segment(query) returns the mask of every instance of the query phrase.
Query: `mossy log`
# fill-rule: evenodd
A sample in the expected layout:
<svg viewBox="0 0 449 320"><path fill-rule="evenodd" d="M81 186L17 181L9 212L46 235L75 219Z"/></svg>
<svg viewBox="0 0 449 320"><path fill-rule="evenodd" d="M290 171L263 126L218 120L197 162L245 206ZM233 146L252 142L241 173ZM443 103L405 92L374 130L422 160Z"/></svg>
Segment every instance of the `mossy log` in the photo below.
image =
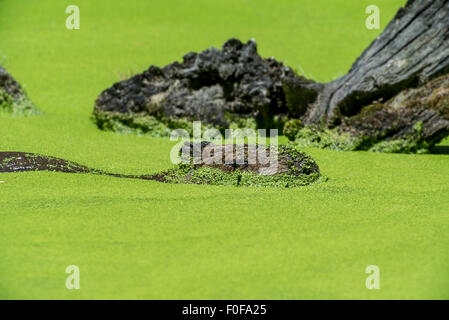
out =
<svg viewBox="0 0 449 320"><path fill-rule="evenodd" d="M311 102L303 117L304 123L317 123L325 119L328 123L338 125L342 118L354 116L360 112L362 108L379 99L388 100L404 89L418 87L422 85L431 79L449 72L449 0L434 0L430 1L416 0L409 0L403 9L402 7L383 32L362 54L355 62L347 74L336 80L321 86L317 92L317 99Z"/></svg>
<svg viewBox="0 0 449 320"><path fill-rule="evenodd" d="M449 72L449 0L422 1L418 0L410 0L399 11L383 32L362 54L355 62L347 74L329 83L312 86L308 84L309 89L315 89L316 98L308 100L308 106L300 116L301 121L310 127L320 126L312 136L316 139L319 132L329 138L333 128L337 128L334 132L341 134L330 139L332 145L338 149L351 150L367 150L391 152L418 152L425 151L449 135L449 88L448 77L443 76ZM440 76L438 81L429 82ZM340 135L345 132L350 135Z"/></svg>
<svg viewBox="0 0 449 320"><path fill-rule="evenodd" d="M285 124L284 131L285 135L299 145L310 146L340 150L365 150L381 152L404 153L424 153L449 134L449 75L444 75L432 80L418 88L405 89L389 100L385 102L378 100L369 105L362 108L359 113L350 117L342 117L339 125L332 128L319 126L312 124L306 126L299 120L291 120Z"/></svg>

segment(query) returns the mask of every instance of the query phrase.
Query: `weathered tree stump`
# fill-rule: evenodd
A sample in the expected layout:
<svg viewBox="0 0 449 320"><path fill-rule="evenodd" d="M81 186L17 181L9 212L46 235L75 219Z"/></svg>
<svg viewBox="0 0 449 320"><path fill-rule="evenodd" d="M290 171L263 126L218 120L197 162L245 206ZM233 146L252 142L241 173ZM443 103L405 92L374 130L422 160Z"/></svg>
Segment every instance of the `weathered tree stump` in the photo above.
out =
<svg viewBox="0 0 449 320"><path fill-rule="evenodd" d="M346 75L332 82L309 88L316 90L316 99L309 100L308 106L300 118L307 128L298 128L289 133L297 143L347 150L366 150L390 152L425 152L449 134L449 77L442 76L449 72L449 0L420 1L410 0L399 11L380 36L359 57ZM427 85L429 81L440 76L441 77Z"/></svg>
<svg viewBox="0 0 449 320"><path fill-rule="evenodd" d="M436 77L449 71L449 0L409 0L403 9L402 7L383 32L362 54L355 62L348 73L344 76L321 87L316 100L312 101L303 118L305 123L318 123L324 119L328 122L338 124L342 117L348 117L358 114L363 107L378 99L388 100L404 89L417 87Z"/></svg>

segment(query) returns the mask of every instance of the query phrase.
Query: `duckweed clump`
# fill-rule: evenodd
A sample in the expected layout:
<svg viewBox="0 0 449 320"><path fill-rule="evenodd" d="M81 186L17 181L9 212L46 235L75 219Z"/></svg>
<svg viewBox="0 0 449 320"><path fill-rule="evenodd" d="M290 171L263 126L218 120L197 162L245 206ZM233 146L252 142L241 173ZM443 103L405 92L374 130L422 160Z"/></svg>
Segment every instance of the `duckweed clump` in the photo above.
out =
<svg viewBox="0 0 449 320"><path fill-rule="evenodd" d="M319 182L327 181L318 171L309 175L304 174L300 175L285 174L267 175L259 174L254 172L237 170L230 172L224 172L218 168L210 167L202 167L196 168L193 166L181 167L170 170L165 173L165 178L166 182L174 183L197 184L217 185L226 186L242 186L265 187L278 187L287 188L304 186Z"/></svg>
<svg viewBox="0 0 449 320"><path fill-rule="evenodd" d="M4 89L0 87L0 110L14 116L27 116L39 114L39 112L36 108L34 104L27 98L25 94L21 95L16 98L10 94Z"/></svg>
<svg viewBox="0 0 449 320"><path fill-rule="evenodd" d="M429 149L432 145L422 137L423 125L421 121L417 121L413 127L413 131L405 137L397 138L386 138L387 133L385 132L375 136L371 136L367 134L361 133L354 135L348 132L341 132L337 129L322 129L308 126L298 129L293 136L288 138L293 141L289 144L301 147L316 147L324 149L329 149L339 151L363 151L393 153L427 153Z"/></svg>
<svg viewBox="0 0 449 320"><path fill-rule="evenodd" d="M176 129L181 129L186 131L191 137L193 134L193 128L192 121L186 118L181 118L177 119L166 117L158 117L146 114L147 113L131 113L107 112L97 111L93 114L92 119L101 130L109 131L126 134L129 133L140 135L145 135L153 137L170 137L171 132ZM229 129L256 129L257 127L255 120L251 118L240 118L242 119L233 118L229 123ZM218 127L201 123L202 134L206 129L216 129L223 133L224 133L226 128L222 127Z"/></svg>
<svg viewBox="0 0 449 320"><path fill-rule="evenodd" d="M289 129L289 134L288 138L293 142L290 144L300 147L314 147L342 151L348 151L357 150L362 143L362 139L352 136L348 133L340 133L335 129L320 128L311 126L296 127L294 131L292 125Z"/></svg>
<svg viewBox="0 0 449 320"><path fill-rule="evenodd" d="M127 114L115 112L97 112L92 118L99 128L103 130L116 132L119 133L134 133L140 135L144 134L155 137L169 137L172 129L176 128L189 130L189 123L181 120L173 121L167 121L168 119L163 120L143 113L131 114Z"/></svg>

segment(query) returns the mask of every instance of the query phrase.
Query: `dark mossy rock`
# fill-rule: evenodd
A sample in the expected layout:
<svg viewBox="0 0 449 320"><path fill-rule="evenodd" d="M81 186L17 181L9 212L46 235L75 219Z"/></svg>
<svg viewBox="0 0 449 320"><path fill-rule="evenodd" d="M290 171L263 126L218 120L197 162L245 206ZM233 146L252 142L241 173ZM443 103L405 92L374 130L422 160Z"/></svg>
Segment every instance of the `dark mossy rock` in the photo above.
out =
<svg viewBox="0 0 449 320"><path fill-rule="evenodd" d="M204 125L209 125L219 129L233 127L247 127L249 123L253 127L270 128L283 125L275 119L300 115L307 108L307 99L314 98L315 91L307 89L307 84L315 85L312 82L298 76L289 68L272 58L264 59L258 55L255 41L249 41L245 44L235 38L225 42L221 50L212 47L200 53L189 53L184 56L182 63L175 62L162 68L152 66L141 74L117 83L100 94L96 101L93 116L99 128L117 131L122 131L130 129L155 135L166 136L171 128L185 128L192 120L201 120Z"/></svg>
<svg viewBox="0 0 449 320"><path fill-rule="evenodd" d="M207 142L185 144L181 150L181 157L184 161L174 169L165 172L162 176L166 182L179 183L223 185L246 186L254 186L295 187L307 185L317 182L326 180L320 173L317 163L308 155L291 146L268 147L264 145L235 145L231 144L225 145L219 145Z"/></svg>
<svg viewBox="0 0 449 320"><path fill-rule="evenodd" d="M11 114L16 115L32 115L38 113L37 109L27 96L25 92L18 82L2 67L0 65L0 111L4 111Z"/></svg>

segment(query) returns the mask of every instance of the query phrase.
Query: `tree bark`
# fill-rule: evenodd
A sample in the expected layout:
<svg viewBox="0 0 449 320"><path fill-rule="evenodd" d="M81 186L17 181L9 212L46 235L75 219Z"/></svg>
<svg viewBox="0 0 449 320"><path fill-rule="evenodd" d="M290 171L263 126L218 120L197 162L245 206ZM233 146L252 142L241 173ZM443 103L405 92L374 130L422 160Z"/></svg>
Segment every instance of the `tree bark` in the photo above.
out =
<svg viewBox="0 0 449 320"><path fill-rule="evenodd" d="M343 118L351 117L358 114L362 108L379 99L388 100L404 89L418 87L430 80L449 71L449 0L409 0L405 6L399 10L395 17L388 25L381 35L369 46L355 62L348 73L344 76L329 83L312 87L319 90L316 100L312 101L306 111L301 118L305 124L322 123L327 123L330 127L339 125Z"/></svg>

